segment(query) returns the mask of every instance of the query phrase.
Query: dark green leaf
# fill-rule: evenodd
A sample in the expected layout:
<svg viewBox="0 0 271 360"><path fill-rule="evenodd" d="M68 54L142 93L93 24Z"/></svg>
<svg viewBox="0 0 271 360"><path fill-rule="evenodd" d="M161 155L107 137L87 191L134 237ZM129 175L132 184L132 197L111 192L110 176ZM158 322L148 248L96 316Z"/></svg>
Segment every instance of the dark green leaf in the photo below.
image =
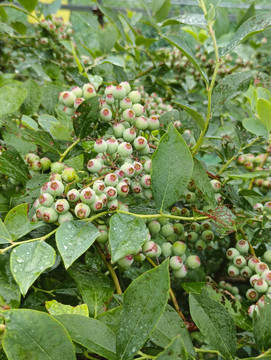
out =
<svg viewBox="0 0 271 360"><path fill-rule="evenodd" d="M152 158L152 190L155 203L160 211L167 209L177 201L187 188L187 186L191 177L193 169L193 159L191 153L182 137L172 124L171 124L167 133L163 135L157 148Z"/></svg>
<svg viewBox="0 0 271 360"><path fill-rule="evenodd" d="M97 5L103 14L110 19L112 23L116 25L118 29L124 40L126 39L125 31L116 11L113 10L108 7L103 6L102 4L98 3Z"/></svg>
<svg viewBox="0 0 271 360"><path fill-rule="evenodd" d="M253 4L251 4L250 7L249 7L244 15L240 20L236 26L235 32L236 31L237 31L240 26L246 21L253 16L255 16L255 5Z"/></svg>
<svg viewBox="0 0 271 360"><path fill-rule="evenodd" d="M56 235L56 241L57 247L62 258L66 269L70 267L74 261L78 258L92 245L99 234L99 231L92 223L76 221L68 221L61 224L57 230Z"/></svg>
<svg viewBox="0 0 271 360"><path fill-rule="evenodd" d="M202 290L206 284L205 282L193 282L189 283L183 283L181 284L183 288L187 293L200 294L201 294Z"/></svg>
<svg viewBox="0 0 271 360"><path fill-rule="evenodd" d="M173 18L168 19L163 22L161 26L165 26L179 24L183 24L191 26L194 26L205 29L207 25L207 22L204 16L205 15L193 14L186 14L184 15L180 15Z"/></svg>
<svg viewBox="0 0 271 360"><path fill-rule="evenodd" d="M264 296L264 307L260 309L259 310L259 314L254 314L253 319L253 331L256 342L258 347L263 351L268 350L271 346L271 329L270 325L271 321L271 300L268 296Z"/></svg>
<svg viewBox="0 0 271 360"><path fill-rule="evenodd" d="M20 287L21 293L25 296L29 288L40 275L43 271L50 267L54 265L55 259L55 252L53 248L44 241L37 241L19 245L12 252L10 258L10 267L14 278Z"/></svg>
<svg viewBox="0 0 271 360"><path fill-rule="evenodd" d="M194 109L190 106L188 106L178 101L174 101L174 103L181 107L184 110L194 119L199 126L202 131L203 131L205 122L203 116L200 114Z"/></svg>
<svg viewBox="0 0 271 360"><path fill-rule="evenodd" d="M241 25L230 41L226 46L226 47L222 49L221 53L221 57L232 51L239 43L256 34L263 31L267 28L271 26L271 21L270 12L266 12L268 13L259 14L250 18Z"/></svg>
<svg viewBox="0 0 271 360"><path fill-rule="evenodd" d="M193 320L203 335L207 338L209 343L216 349L219 351L223 358L227 360L234 359L237 345L235 324L232 318L226 309L208 296L207 292L203 291L201 294L190 294L189 297L190 311Z"/></svg>
<svg viewBox="0 0 271 360"><path fill-rule="evenodd" d="M156 21L158 21L158 22L163 20L167 17L170 10L170 5L171 7L170 0L153 0L152 2L153 6L153 10L155 17Z"/></svg>
<svg viewBox="0 0 271 360"><path fill-rule="evenodd" d="M73 120L73 123L75 134L81 139L85 137L90 135L92 131L94 125L98 122L99 118L99 96L95 96L88 99L81 103L77 109L78 116Z"/></svg>
<svg viewBox="0 0 271 360"><path fill-rule="evenodd" d="M201 191L206 201L211 205L216 205L216 202L213 189L212 187L208 176L200 161L194 158L194 165L192 177L197 189Z"/></svg>
<svg viewBox="0 0 271 360"><path fill-rule="evenodd" d="M105 324L115 333L117 333L119 326L120 316L122 308L123 307L119 306L104 312L97 317L97 319Z"/></svg>
<svg viewBox="0 0 271 360"><path fill-rule="evenodd" d="M169 278L168 261L164 261L162 264L154 269L148 271L134 280L126 290L123 297L123 306L119 329L117 335L117 356L118 360L131 360L148 338L162 314L165 308L168 299L170 283Z"/></svg>
<svg viewBox="0 0 271 360"><path fill-rule="evenodd" d="M19 288L17 284L9 283L1 278L0 279L0 305L3 306L7 305L12 308L19 308L21 299L21 294Z"/></svg>
<svg viewBox="0 0 271 360"><path fill-rule="evenodd" d="M118 213L113 215L110 221L109 240L111 251L111 258L113 263L125 256L138 253L141 247L145 243L148 232L145 222L141 219L131 215Z"/></svg>
<svg viewBox="0 0 271 360"><path fill-rule="evenodd" d="M29 178L29 172L27 167L19 152L15 149L11 148L7 150L2 152L0 156L0 173L11 177L14 179L19 180L23 182L27 181Z"/></svg>
<svg viewBox="0 0 271 360"><path fill-rule="evenodd" d="M38 2L38 0L18 0L18 1L27 11L32 12L35 8Z"/></svg>
<svg viewBox="0 0 271 360"><path fill-rule="evenodd" d="M23 88L27 90L27 96L22 105L21 108L22 113L26 115L32 115L38 111L41 101L42 96L41 93L41 89L37 82L32 79L28 79L23 85Z"/></svg>
<svg viewBox="0 0 271 360"><path fill-rule="evenodd" d="M26 140L34 143L41 146L46 150L50 151L54 153L59 154L61 153L59 143L55 140L54 140L50 134L44 131L34 131L30 129L23 129L22 134L22 138Z"/></svg>
<svg viewBox="0 0 271 360"><path fill-rule="evenodd" d="M76 359L72 342L65 328L55 319L46 313L27 309L18 309L5 312L6 324L6 328L3 337L3 348L9 360L27 360L31 359L40 360L54 360L59 359L72 360Z"/></svg>
<svg viewBox="0 0 271 360"><path fill-rule="evenodd" d="M112 330L107 326L103 323L97 320L83 316L79 315L69 315L59 315L54 317L62 323L67 330L73 340L74 341L85 347L93 353L97 354L109 360L116 360L116 337Z"/></svg>
<svg viewBox="0 0 271 360"><path fill-rule="evenodd" d="M21 87L17 86L12 87L7 85L0 87L0 118L4 116L5 115L11 114L17 111L20 107L26 98L27 96L27 90Z"/></svg>
<svg viewBox="0 0 271 360"><path fill-rule="evenodd" d="M191 359L188 354L183 340L181 336L176 336L164 351L160 353L156 358L155 356L155 360L174 360L179 359L186 360Z"/></svg>
<svg viewBox="0 0 271 360"><path fill-rule="evenodd" d="M69 274L73 277L77 284L82 295L84 301L88 306L89 311L91 316L96 317L99 313L104 312L104 308L105 304L109 299L112 295L114 289L111 280L106 276L102 273L97 271L94 269L88 269L84 266L79 264L74 264L69 270Z"/></svg>
<svg viewBox="0 0 271 360"><path fill-rule="evenodd" d="M201 74L207 85L209 82L208 78L207 76L203 70L201 68L192 51L184 40L179 36L174 35L170 35L168 36L163 36L164 39L174 46L175 46L181 51L182 55L183 55L188 58L188 59L195 67Z"/></svg>
<svg viewBox="0 0 271 360"><path fill-rule="evenodd" d="M166 129L170 123L172 123L176 121L180 120L180 118L179 111L175 109L164 113L159 119L160 124Z"/></svg>
<svg viewBox="0 0 271 360"><path fill-rule="evenodd" d="M12 238L9 233L4 224L2 220L0 218L0 244L12 243L10 242L12 242Z"/></svg>

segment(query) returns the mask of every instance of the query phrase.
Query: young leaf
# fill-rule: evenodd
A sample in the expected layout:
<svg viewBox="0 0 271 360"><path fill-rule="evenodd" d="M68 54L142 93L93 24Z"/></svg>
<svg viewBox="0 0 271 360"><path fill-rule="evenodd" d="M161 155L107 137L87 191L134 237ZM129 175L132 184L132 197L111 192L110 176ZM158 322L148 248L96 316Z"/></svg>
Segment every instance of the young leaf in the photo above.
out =
<svg viewBox="0 0 271 360"><path fill-rule="evenodd" d="M9 233L5 225L2 220L1 218L0 220L0 244L4 244L13 242L12 241L12 238Z"/></svg>
<svg viewBox="0 0 271 360"><path fill-rule="evenodd" d="M206 201L211 205L215 206L216 202L213 189L207 174L200 161L196 159L194 159L194 165L192 177L193 180L197 189L201 191Z"/></svg>
<svg viewBox="0 0 271 360"><path fill-rule="evenodd" d="M182 24L186 25L193 26L205 29L207 25L207 22L204 15L194 14L186 14L184 15L180 15L173 18L168 19L164 21L161 25L162 27L165 26L178 24Z"/></svg>
<svg viewBox="0 0 271 360"><path fill-rule="evenodd" d="M130 254L133 254L138 252L145 241L148 231L145 222L141 219L131 215L118 213L113 215L110 221L109 240L111 251L111 256L112 262L116 262L121 258Z"/></svg>
<svg viewBox="0 0 271 360"><path fill-rule="evenodd" d="M196 68L201 74L206 84L210 83L206 74L201 68L192 51L186 43L180 36L173 35L169 35L166 37L167 36L163 36L164 39L174 46L175 46L181 51L184 56L188 58L188 59Z"/></svg>
<svg viewBox="0 0 271 360"><path fill-rule="evenodd" d="M34 131L28 128L26 128L21 130L22 136L24 140L32 142L43 147L43 149L60 155L61 154L60 147L57 141L55 141L49 133L44 131Z"/></svg>
<svg viewBox="0 0 271 360"><path fill-rule="evenodd" d="M271 328L270 324L271 322L271 300L268 296L264 296L264 307L259 309L259 314L255 314L253 317L253 331L256 342L259 349L264 350L268 350L271 346Z"/></svg>
<svg viewBox="0 0 271 360"><path fill-rule="evenodd" d="M175 360L181 358L179 359L187 360L192 358L190 357L189 357L188 353L182 338L179 334L172 341L165 349L164 351L160 353L156 358L155 356L155 360Z"/></svg>
<svg viewBox="0 0 271 360"><path fill-rule="evenodd" d="M99 118L99 103L98 96L94 96L82 102L79 106L76 111L78 115L74 118L73 123L75 134L81 139L85 137L90 135L92 131L94 125L98 122Z"/></svg>
<svg viewBox="0 0 271 360"><path fill-rule="evenodd" d="M7 85L0 87L0 118L6 115L11 114L17 111L20 107L26 98L27 96L27 90L21 87L17 86L12 87Z"/></svg>
<svg viewBox="0 0 271 360"><path fill-rule="evenodd" d="M177 201L186 189L192 174L193 168L193 161L191 153L182 137L171 123L167 133L163 135L158 146L158 147L152 157L152 189L154 200L158 209L161 211L167 209Z"/></svg>
<svg viewBox="0 0 271 360"><path fill-rule="evenodd" d="M123 297L123 306L121 315L120 324L117 335L117 356L118 360L130 360L137 353L148 338L162 314L165 308L168 298L170 284L169 279L168 261L164 261L162 264L154 269L148 271L134 280L126 290Z"/></svg>
<svg viewBox="0 0 271 360"><path fill-rule="evenodd" d="M258 119L254 118L247 118L242 121L242 124L245 129L253 134L257 135L258 136L264 136L268 141L268 133L266 128L262 122Z"/></svg>
<svg viewBox="0 0 271 360"><path fill-rule="evenodd" d="M62 258L66 269L70 267L73 262L79 257L92 245L99 234L99 231L93 224L84 222L76 221L68 221L70 222L65 222L58 227L56 234L56 241L57 247Z"/></svg>
<svg viewBox="0 0 271 360"><path fill-rule="evenodd" d="M54 317L62 323L67 330L73 340L77 343L85 347L93 353L97 354L109 360L116 360L116 337L112 330L107 326L103 323L98 320L79 315L64 315L59 315Z"/></svg>
<svg viewBox="0 0 271 360"><path fill-rule="evenodd" d="M209 297L207 292L204 291L200 294L190 294L189 297L190 311L193 320L203 335L207 338L209 343L216 349L219 351L223 358L229 360L234 359L237 345L235 324L232 318L226 309L221 305Z"/></svg>
<svg viewBox="0 0 271 360"><path fill-rule="evenodd" d="M152 3L153 12L157 21L161 21L165 19L169 13L171 4L170 5L170 0L153 0Z"/></svg>
<svg viewBox="0 0 271 360"><path fill-rule="evenodd" d="M230 41L226 46L226 47L222 49L221 54L221 56L223 56L230 52L241 42L254 35L263 31L267 28L271 26L271 19L270 14L268 11L267 13L259 14L250 18L241 25Z"/></svg>
<svg viewBox="0 0 271 360"><path fill-rule="evenodd" d="M66 305L62 304L55 300L51 300L53 301L46 301L45 304L46 308L50 315L56 316L54 315L71 314L81 315L84 316L89 317L89 313L88 309L87 304L82 304L75 306Z"/></svg>
<svg viewBox="0 0 271 360"><path fill-rule="evenodd" d="M3 338L3 348L9 360L22 360L31 359L42 360L55 359L76 360L74 349L71 339L62 324L46 313L27 309L13 309L5 312L6 326Z"/></svg>
<svg viewBox="0 0 271 360"><path fill-rule="evenodd" d="M170 343L176 336L180 336L187 352L194 356L196 355L194 349L191 338L186 326L183 321L177 313L171 306L167 305L164 311L155 328L150 336L150 340L155 343L158 347L166 348Z"/></svg>
<svg viewBox="0 0 271 360"><path fill-rule="evenodd" d="M260 97L257 101L257 105L256 106L258 115L260 119L260 120L267 130L269 134L271 130L271 103L265 99L261 98Z"/></svg>
<svg viewBox="0 0 271 360"><path fill-rule="evenodd" d="M10 149L3 151L0 156L0 173L11 177L14 179L24 182L28 180L29 178L29 172L27 167L19 152L15 149L14 148L10 148Z"/></svg>
<svg viewBox="0 0 271 360"><path fill-rule="evenodd" d="M10 258L10 265L11 271L13 276L20 288L22 295L25 296L29 288L40 275L43 271L50 267L54 265L55 259L55 252L53 248L44 241L38 241L34 242L23 244L16 247L12 252Z"/></svg>
<svg viewBox="0 0 271 360"><path fill-rule="evenodd" d="M192 117L199 126L202 131L204 128L204 120L203 116L190 106L185 105L178 101L174 101L174 103L181 107L184 110Z"/></svg>
<svg viewBox="0 0 271 360"><path fill-rule="evenodd" d="M7 230L11 236L12 240L16 240L22 237L30 232L35 229L43 225L42 222L38 223L33 223L29 221L28 216L28 204L24 203L19 205L18 205L9 211L5 218L4 223Z"/></svg>
<svg viewBox="0 0 271 360"><path fill-rule="evenodd" d="M100 272L94 269L88 269L84 266L80 264L75 264L69 269L69 273L73 278L77 284L84 301L87 305L89 310L90 316L96 318L99 313L104 312L104 308L105 304L113 294L114 288L111 280L107 276Z"/></svg>
<svg viewBox="0 0 271 360"><path fill-rule="evenodd" d="M38 2L38 0L18 0L18 1L27 11L32 12L35 8Z"/></svg>

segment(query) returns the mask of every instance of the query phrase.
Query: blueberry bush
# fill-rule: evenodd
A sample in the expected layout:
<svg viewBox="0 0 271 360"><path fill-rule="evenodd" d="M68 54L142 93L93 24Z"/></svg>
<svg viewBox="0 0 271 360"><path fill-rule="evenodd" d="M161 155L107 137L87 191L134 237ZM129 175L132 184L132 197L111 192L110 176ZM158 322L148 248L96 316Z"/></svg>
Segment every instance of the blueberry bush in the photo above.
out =
<svg viewBox="0 0 271 360"><path fill-rule="evenodd" d="M152 1L149 8L140 3L146 12L117 12L109 6L97 3L102 21L91 13L71 14L71 22L66 22L56 14L62 3L57 0L48 5L32 0L0 2L0 328L0 359L17 360L91 360L262 359L271 359L271 146L270 142L271 120L270 32L271 12L257 12L253 3L245 13L238 12L234 27L227 14L215 1L199 0L200 15L188 13L169 18L170 0Z"/></svg>

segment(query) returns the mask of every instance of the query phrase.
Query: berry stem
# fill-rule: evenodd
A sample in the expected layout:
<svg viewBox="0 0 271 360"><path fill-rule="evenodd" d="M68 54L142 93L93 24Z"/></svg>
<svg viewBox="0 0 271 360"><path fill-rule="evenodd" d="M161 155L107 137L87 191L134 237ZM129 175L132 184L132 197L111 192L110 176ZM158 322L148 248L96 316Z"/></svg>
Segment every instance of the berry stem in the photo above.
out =
<svg viewBox="0 0 271 360"><path fill-rule="evenodd" d="M175 295L172 289L173 288L170 288L169 293L171 297L171 299L175 309L179 315L182 319L182 320L186 321L185 317L181 310L180 309L180 308ZM151 259L147 257L146 258L147 260L154 268L157 267L157 266L152 259Z"/></svg>
<svg viewBox="0 0 271 360"><path fill-rule="evenodd" d="M61 154L61 156L59 160L59 162L63 162L64 159L69 152L81 141L81 139L77 139L76 141L69 146L63 154Z"/></svg>
<svg viewBox="0 0 271 360"><path fill-rule="evenodd" d="M135 217L144 218L168 218L181 220L188 221L196 221L205 220L209 218L208 216L196 217L185 217L174 215L162 213L156 214L137 214L129 212L122 210L118 210L115 212L120 213L122 213L135 216Z"/></svg>
<svg viewBox="0 0 271 360"><path fill-rule="evenodd" d="M99 254L106 266L110 274L115 285L116 290L117 294L122 294L122 292L120 284L117 276L116 273L113 268L111 264L111 263L106 260L106 257L102 249L98 243L96 241L94 244Z"/></svg>

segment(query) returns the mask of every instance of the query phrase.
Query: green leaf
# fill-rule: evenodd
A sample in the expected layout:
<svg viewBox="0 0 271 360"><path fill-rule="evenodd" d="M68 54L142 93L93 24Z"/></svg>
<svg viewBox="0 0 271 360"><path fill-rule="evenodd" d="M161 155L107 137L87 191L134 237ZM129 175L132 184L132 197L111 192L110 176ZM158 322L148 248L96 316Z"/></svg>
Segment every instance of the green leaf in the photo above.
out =
<svg viewBox="0 0 271 360"><path fill-rule="evenodd" d="M150 340L159 347L166 348L170 343L176 336L181 336L184 345L186 349L191 355L195 356L195 352L188 329L183 321L177 313L171 306L167 305L166 308L153 331L150 336Z"/></svg>
<svg viewBox="0 0 271 360"><path fill-rule="evenodd" d="M168 111L163 114L159 119L160 124L166 129L170 123L180 120L180 115L178 110L174 109L175 110Z"/></svg>
<svg viewBox="0 0 271 360"><path fill-rule="evenodd" d="M221 80L219 82L216 86L214 90L212 102L212 108L215 109L222 107L225 103L244 92L249 88L250 82L254 75L254 71L245 71L237 73L226 76Z"/></svg>
<svg viewBox="0 0 271 360"><path fill-rule="evenodd" d="M254 35L263 31L267 28L271 26L271 21L270 12L266 12L268 13L259 14L250 18L241 25L230 41L226 46L226 47L222 49L221 54L221 56L223 56L230 52L238 45L243 41Z"/></svg>
<svg viewBox="0 0 271 360"><path fill-rule="evenodd" d="M201 294L203 288L205 287L206 283L204 282L191 282L189 283L182 283L181 285L186 292L189 293L197 294Z"/></svg>
<svg viewBox="0 0 271 360"><path fill-rule="evenodd" d="M117 332L119 325L121 311L122 307L120 306L119 306L112 309L105 311L96 318L105 324L115 333L117 333Z"/></svg>
<svg viewBox="0 0 271 360"><path fill-rule="evenodd" d="M38 2L38 0L18 0L18 1L27 11L32 12L35 8Z"/></svg>
<svg viewBox="0 0 271 360"><path fill-rule="evenodd" d="M77 171L83 170L84 164L84 154L81 154L77 156L76 157L65 160L65 164L70 165L68 166L72 167Z"/></svg>
<svg viewBox="0 0 271 360"><path fill-rule="evenodd" d="M58 122L59 123L55 123L51 124L50 131L50 132L56 139L60 140L71 141L73 140L68 129L62 124Z"/></svg>
<svg viewBox="0 0 271 360"><path fill-rule="evenodd" d="M118 29L124 40L126 39L126 37L124 29L122 23L119 18L118 15L115 10L109 8L104 6L99 3L97 3L97 5L101 11L106 17L110 19L112 23L116 25Z"/></svg>
<svg viewBox="0 0 271 360"><path fill-rule="evenodd" d="M66 269L70 267L74 261L78 258L93 244L95 240L99 235L99 231L92 223L77 221L69 221L61 224L57 230L56 235L56 241L57 247L62 258Z"/></svg>
<svg viewBox="0 0 271 360"><path fill-rule="evenodd" d="M228 10L229 9L218 8L220 7L216 8L216 20L214 25L214 29L217 40L219 38L223 35L229 33L230 26L231 24L229 19Z"/></svg>
<svg viewBox="0 0 271 360"><path fill-rule="evenodd" d="M202 131L203 131L205 122L203 116L200 114L194 109L190 106L188 106L178 101L174 101L174 103L181 107L184 110L192 117L199 126Z"/></svg>
<svg viewBox="0 0 271 360"><path fill-rule="evenodd" d="M27 96L27 90L21 87L17 86L12 87L7 85L0 87L0 118L6 115L11 114L17 111L20 107L26 98Z"/></svg>
<svg viewBox="0 0 271 360"><path fill-rule="evenodd" d="M57 124L59 123L57 119L53 116L45 114L46 115L40 115L38 118L38 122L40 126L45 130L43 131L49 132L53 124Z"/></svg>
<svg viewBox="0 0 271 360"><path fill-rule="evenodd" d="M27 360L29 359L44 360L52 359L51 360L61 359L70 360L76 360L74 349L73 345L68 333L65 329L62 324L46 313L27 309L14 309L5 312L6 326L3 338L3 348L9 360Z"/></svg>
<svg viewBox="0 0 271 360"><path fill-rule="evenodd" d="M170 0L152 0L152 6L154 15L156 19L156 21L161 21L165 19L167 17L171 7Z"/></svg>
<svg viewBox="0 0 271 360"><path fill-rule="evenodd" d="M19 288L17 284L9 283L3 279L1 277L0 279L0 306L4 306L7 305L10 307L15 308L19 308L21 299L21 294Z"/></svg>
<svg viewBox="0 0 271 360"><path fill-rule="evenodd" d="M61 7L61 0L56 0L46 6L43 10L43 14L45 18L50 15L53 14L55 14Z"/></svg>
<svg viewBox="0 0 271 360"><path fill-rule="evenodd" d="M10 148L10 149L3 151L2 152L0 156L0 173L11 177L14 179L19 180L23 182L27 181L29 178L29 172L27 167L19 152L15 149L14 148Z"/></svg>
<svg viewBox="0 0 271 360"><path fill-rule="evenodd" d="M103 27L105 28L100 29L97 36L100 46L101 52L104 54L109 54L112 49L117 41L118 37L118 31L115 25L113 24L105 24L107 25ZM114 59L113 55L111 59ZM123 63L123 59L121 59L122 61ZM110 59L108 62L110 63ZM114 60L113 60L113 64L114 62Z"/></svg>
<svg viewBox="0 0 271 360"><path fill-rule="evenodd" d="M108 63L112 64L116 66L123 67L125 66L124 59L122 57L118 56L111 56L113 55L109 56L101 62L101 64Z"/></svg>
<svg viewBox="0 0 271 360"><path fill-rule="evenodd" d="M46 308L50 315L56 316L54 315L73 314L80 315L84 316L89 317L89 313L88 309L87 304L82 304L75 306L66 305L62 304L55 300L51 300L53 301L46 301L45 304Z"/></svg>
<svg viewBox="0 0 271 360"><path fill-rule="evenodd" d="M253 3L247 10L246 12L240 20L236 26L235 32L236 31L237 31L240 26L246 21L253 16L255 16L255 6Z"/></svg>
<svg viewBox="0 0 271 360"><path fill-rule="evenodd" d="M175 360L181 358L179 359L187 360L190 358L187 352L185 345L181 336L176 336L164 351L160 353L156 358L155 356L155 360Z"/></svg>
<svg viewBox="0 0 271 360"><path fill-rule="evenodd" d="M33 130L38 131L38 126L37 122L30 117L25 115L23 115L21 119L21 121L22 125L23 125Z"/></svg>
<svg viewBox="0 0 271 360"><path fill-rule="evenodd" d="M43 271L50 267L54 265L55 259L55 252L53 248L44 241L38 241L19 245L12 252L10 258L10 267L14 278L18 284L20 288L22 295L25 296L29 288L40 275Z"/></svg>
<svg viewBox="0 0 271 360"><path fill-rule="evenodd" d="M200 161L195 158L194 159L194 165L192 177L197 189L201 191L205 199L210 205L215 206L216 206L216 202L214 192L212 187L208 176L205 170Z"/></svg>
<svg viewBox="0 0 271 360"><path fill-rule="evenodd" d="M55 106L60 103L59 102L58 97L59 93L63 90L62 86L57 85L52 83L46 83L42 88L42 100L41 102L45 110L48 114L54 115L55 111Z"/></svg>
<svg viewBox="0 0 271 360"><path fill-rule="evenodd" d="M250 179L260 177L265 177L270 175L270 171L266 171L263 170L259 171L254 171L250 173L241 173L239 174L227 173L227 176L234 179Z"/></svg>
<svg viewBox="0 0 271 360"><path fill-rule="evenodd" d="M256 112L257 93L257 91L251 84L248 89L243 95L247 98L249 102L253 112Z"/></svg>
<svg viewBox="0 0 271 360"><path fill-rule="evenodd" d="M258 115L260 119L260 120L267 130L269 134L271 130L271 103L265 99L261 98L260 97L257 101L256 107Z"/></svg>
<svg viewBox="0 0 271 360"><path fill-rule="evenodd" d="M27 89L27 96L22 105L21 106L21 110L23 114L28 115L32 115L38 111L41 101L42 97L40 85L38 85L38 83L32 79L28 79L25 83L24 81L23 88Z"/></svg>
<svg viewBox="0 0 271 360"><path fill-rule="evenodd" d="M187 186L191 177L193 169L193 159L191 153L182 137L171 123L167 133L163 135L158 146L158 147L152 157L152 189L154 200L158 209L161 211L167 209L177 201L187 188Z"/></svg>
<svg viewBox="0 0 271 360"><path fill-rule="evenodd" d="M138 253L141 247L145 243L148 232L145 222L141 219L131 215L118 213L113 215L110 221L109 240L111 251L111 260L113 263L125 256Z"/></svg>
<svg viewBox="0 0 271 360"><path fill-rule="evenodd" d="M190 311L193 320L201 332L208 340L208 341L215 349L219 351L223 358L227 360L234 359L237 345L235 324L232 318L226 309L221 305L209 297L207 292L203 291L202 294L190 294L189 297Z"/></svg>
<svg viewBox="0 0 271 360"><path fill-rule="evenodd" d="M134 356L141 348L153 330L164 310L168 299L170 283L169 279L168 260L166 260L159 266L154 269L148 271L134 280L125 291L123 297L123 304L120 322L120 324L117 335L117 356L118 360L131 360Z"/></svg>
<svg viewBox="0 0 271 360"><path fill-rule="evenodd" d="M94 269L88 269L84 266L80 264L74 264L69 270L69 274L73 277L77 284L84 301L88 305L89 312L92 317L97 317L98 313L104 312L104 308L105 304L113 294L114 288L111 280L107 276L100 272Z"/></svg>
<svg viewBox="0 0 271 360"><path fill-rule="evenodd" d="M192 51L184 40L179 36L174 35L170 35L168 36L163 36L164 39L174 46L175 46L182 52L182 56L183 55L188 58L188 59L195 67L201 74L207 85L209 82L208 78L206 74L201 68Z"/></svg>
<svg viewBox="0 0 271 360"><path fill-rule="evenodd" d="M78 116L73 120L73 123L75 134L81 139L85 137L90 135L92 131L94 125L98 122L99 118L99 96L95 96L88 99L81 103L77 109Z"/></svg>
<svg viewBox="0 0 271 360"><path fill-rule="evenodd" d="M62 323L69 333L73 341L85 347L93 353L97 354L109 360L116 360L116 337L112 330L102 322L98 320L79 315L64 315L59 315L54 317Z"/></svg>
<svg viewBox="0 0 271 360"><path fill-rule="evenodd" d="M162 28L164 26L179 24L183 24L191 26L193 26L205 29L207 25L207 22L204 15L196 14L186 14L184 15L180 15L166 20L161 24Z"/></svg>
<svg viewBox="0 0 271 360"><path fill-rule="evenodd" d="M43 147L43 149L60 155L61 154L60 147L57 141L54 140L50 134L44 131L34 131L30 129L23 129L23 132L21 129L22 137L24 140L32 142Z"/></svg>
<svg viewBox="0 0 271 360"><path fill-rule="evenodd" d="M245 129L253 134L257 135L258 136L264 136L268 141L268 132L266 128L260 120L255 118L247 118L242 121L242 124Z"/></svg>
<svg viewBox="0 0 271 360"><path fill-rule="evenodd" d="M254 337L256 341L256 343L260 350L264 351L267 350L271 347L271 329L270 325L271 321L271 300L268 296L264 296L264 307L259 309L259 314L254 314L253 319L253 329Z"/></svg>
<svg viewBox="0 0 271 360"><path fill-rule="evenodd" d="M43 225L42 223L33 223L29 221L28 216L28 204L24 203L19 205L18 205L9 211L5 218L4 223L6 227L7 230L12 238L12 240L16 240L22 237L30 232L35 229Z"/></svg>
<svg viewBox="0 0 271 360"><path fill-rule="evenodd" d="M12 242L12 238L9 233L2 220L1 218L0 221L0 244L12 243L10 242Z"/></svg>
<svg viewBox="0 0 271 360"><path fill-rule="evenodd" d="M152 44L157 41L156 39L152 38L147 38L142 35L138 35L136 38L135 42L137 46L145 45L143 46L148 47Z"/></svg>

